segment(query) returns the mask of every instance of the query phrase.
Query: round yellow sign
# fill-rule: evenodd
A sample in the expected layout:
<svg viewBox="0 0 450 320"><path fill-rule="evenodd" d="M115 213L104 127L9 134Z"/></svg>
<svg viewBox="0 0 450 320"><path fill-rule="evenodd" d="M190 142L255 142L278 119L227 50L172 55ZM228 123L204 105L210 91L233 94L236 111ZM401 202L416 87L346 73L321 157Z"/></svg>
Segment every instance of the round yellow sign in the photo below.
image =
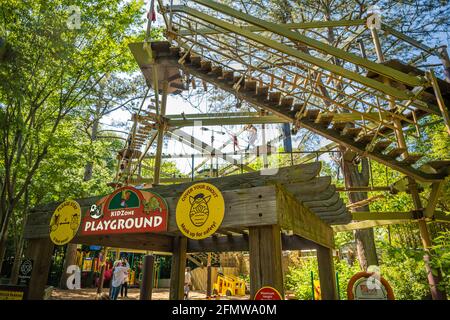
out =
<svg viewBox="0 0 450 320"><path fill-rule="evenodd" d="M185 190L178 201L176 209L176 221L179 229L186 237L197 240L206 238L216 232L221 224L224 216L225 209L225 205L223 197L221 193L214 185L207 183L196 183Z"/></svg>
<svg viewBox="0 0 450 320"><path fill-rule="evenodd" d="M50 237L51 241L57 245L62 245L66 244L72 240L76 234L78 230L81 220L81 209L79 205L76 201L71 200L67 200L62 203L56 208L50 221Z"/></svg>

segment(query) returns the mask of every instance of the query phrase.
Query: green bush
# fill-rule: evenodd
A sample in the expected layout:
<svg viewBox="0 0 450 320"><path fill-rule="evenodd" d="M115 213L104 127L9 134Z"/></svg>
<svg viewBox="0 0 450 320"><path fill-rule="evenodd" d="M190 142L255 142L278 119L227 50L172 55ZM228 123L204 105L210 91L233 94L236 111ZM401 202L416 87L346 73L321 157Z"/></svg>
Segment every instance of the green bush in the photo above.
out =
<svg viewBox="0 0 450 320"><path fill-rule="evenodd" d="M291 267L286 275L286 289L294 291L296 299L305 300L312 300L311 270L314 274L314 280L318 280L318 266L316 257L311 257L302 260L299 266ZM335 261L335 269L338 274L339 284L340 299L343 300L347 299L346 288L347 290L347 285L351 277L356 273L360 271L359 266L356 262L352 267L345 260Z"/></svg>
<svg viewBox="0 0 450 320"><path fill-rule="evenodd" d="M429 294L429 290L423 258L423 251L419 250L414 250L399 248L395 248L385 244L381 250L380 261L380 267L381 276L387 280L391 286L396 300L422 300L427 298Z"/></svg>
<svg viewBox="0 0 450 320"><path fill-rule="evenodd" d="M347 300L347 287L350 280L352 276L361 271L360 268L358 261L356 259L352 266L350 266L345 260L341 260L337 262L335 260L335 271L336 269L339 285L339 291L340 299L343 300Z"/></svg>
<svg viewBox="0 0 450 320"><path fill-rule="evenodd" d="M433 252L432 256L431 263L433 270L441 270L442 280L439 285L440 290L446 291L448 297L450 295L450 230L445 231L440 233L436 238L433 239L434 244L433 248Z"/></svg>
<svg viewBox="0 0 450 320"><path fill-rule="evenodd" d="M288 272L285 278L285 285L287 289L294 291L295 298L302 300L312 300L312 294L311 271L313 271L315 280L318 280L318 270L317 259L314 257L310 257L306 258L303 258L298 266L290 267Z"/></svg>

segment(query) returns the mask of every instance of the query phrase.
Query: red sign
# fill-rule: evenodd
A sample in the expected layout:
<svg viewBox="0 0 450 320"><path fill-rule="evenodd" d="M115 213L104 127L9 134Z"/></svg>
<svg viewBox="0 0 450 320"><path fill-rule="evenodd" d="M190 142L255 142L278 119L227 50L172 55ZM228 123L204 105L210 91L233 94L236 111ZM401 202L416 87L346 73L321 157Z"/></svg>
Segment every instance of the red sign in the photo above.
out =
<svg viewBox="0 0 450 320"><path fill-rule="evenodd" d="M155 193L147 191L142 191L129 186L125 186L115 191L110 195L102 198L89 208L82 222L81 235L96 235L105 234L128 233L161 232L167 230L168 207L166 202L162 197Z"/></svg>
<svg viewBox="0 0 450 320"><path fill-rule="evenodd" d="M393 300L395 299L392 288L386 280L378 274L374 272L358 272L351 278L347 287L347 292L348 300Z"/></svg>
<svg viewBox="0 0 450 320"><path fill-rule="evenodd" d="M283 299L280 293L274 288L267 286L265 286L258 290L258 291L255 295L254 301L255 300L283 300Z"/></svg>

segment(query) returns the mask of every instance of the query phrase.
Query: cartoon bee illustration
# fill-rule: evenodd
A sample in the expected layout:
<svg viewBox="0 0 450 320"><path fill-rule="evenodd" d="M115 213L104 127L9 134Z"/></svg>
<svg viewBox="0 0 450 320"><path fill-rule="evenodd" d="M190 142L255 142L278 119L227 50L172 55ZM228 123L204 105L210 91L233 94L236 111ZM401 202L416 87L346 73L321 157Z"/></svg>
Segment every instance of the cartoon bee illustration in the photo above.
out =
<svg viewBox="0 0 450 320"><path fill-rule="evenodd" d="M209 210L208 203L210 200L211 196L206 197L201 192L194 197L190 196L189 199L191 206L189 214L190 219L193 224L197 227L204 225L207 220L209 216Z"/></svg>

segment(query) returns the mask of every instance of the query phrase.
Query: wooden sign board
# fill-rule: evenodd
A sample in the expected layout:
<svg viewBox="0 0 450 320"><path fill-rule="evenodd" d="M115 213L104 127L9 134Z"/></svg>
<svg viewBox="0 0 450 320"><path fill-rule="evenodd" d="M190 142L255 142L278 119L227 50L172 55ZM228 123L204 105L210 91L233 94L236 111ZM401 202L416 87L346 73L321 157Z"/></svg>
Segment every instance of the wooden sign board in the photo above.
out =
<svg viewBox="0 0 450 320"><path fill-rule="evenodd" d="M269 286L265 286L265 287L260 288L255 295L254 301L255 300L283 300L283 299L280 293L274 288Z"/></svg>
<svg viewBox="0 0 450 320"><path fill-rule="evenodd" d="M161 232L167 230L168 212L168 207L165 199L156 193L139 190L130 186L125 186L115 191L110 195L102 198L90 207L84 217L82 224L81 235L101 235L123 233L134 233Z"/></svg>
<svg viewBox="0 0 450 320"><path fill-rule="evenodd" d="M383 277L379 276L374 273L366 272L359 272L352 277L349 282L347 289L347 295L349 300L395 300L392 288L389 284Z"/></svg>

